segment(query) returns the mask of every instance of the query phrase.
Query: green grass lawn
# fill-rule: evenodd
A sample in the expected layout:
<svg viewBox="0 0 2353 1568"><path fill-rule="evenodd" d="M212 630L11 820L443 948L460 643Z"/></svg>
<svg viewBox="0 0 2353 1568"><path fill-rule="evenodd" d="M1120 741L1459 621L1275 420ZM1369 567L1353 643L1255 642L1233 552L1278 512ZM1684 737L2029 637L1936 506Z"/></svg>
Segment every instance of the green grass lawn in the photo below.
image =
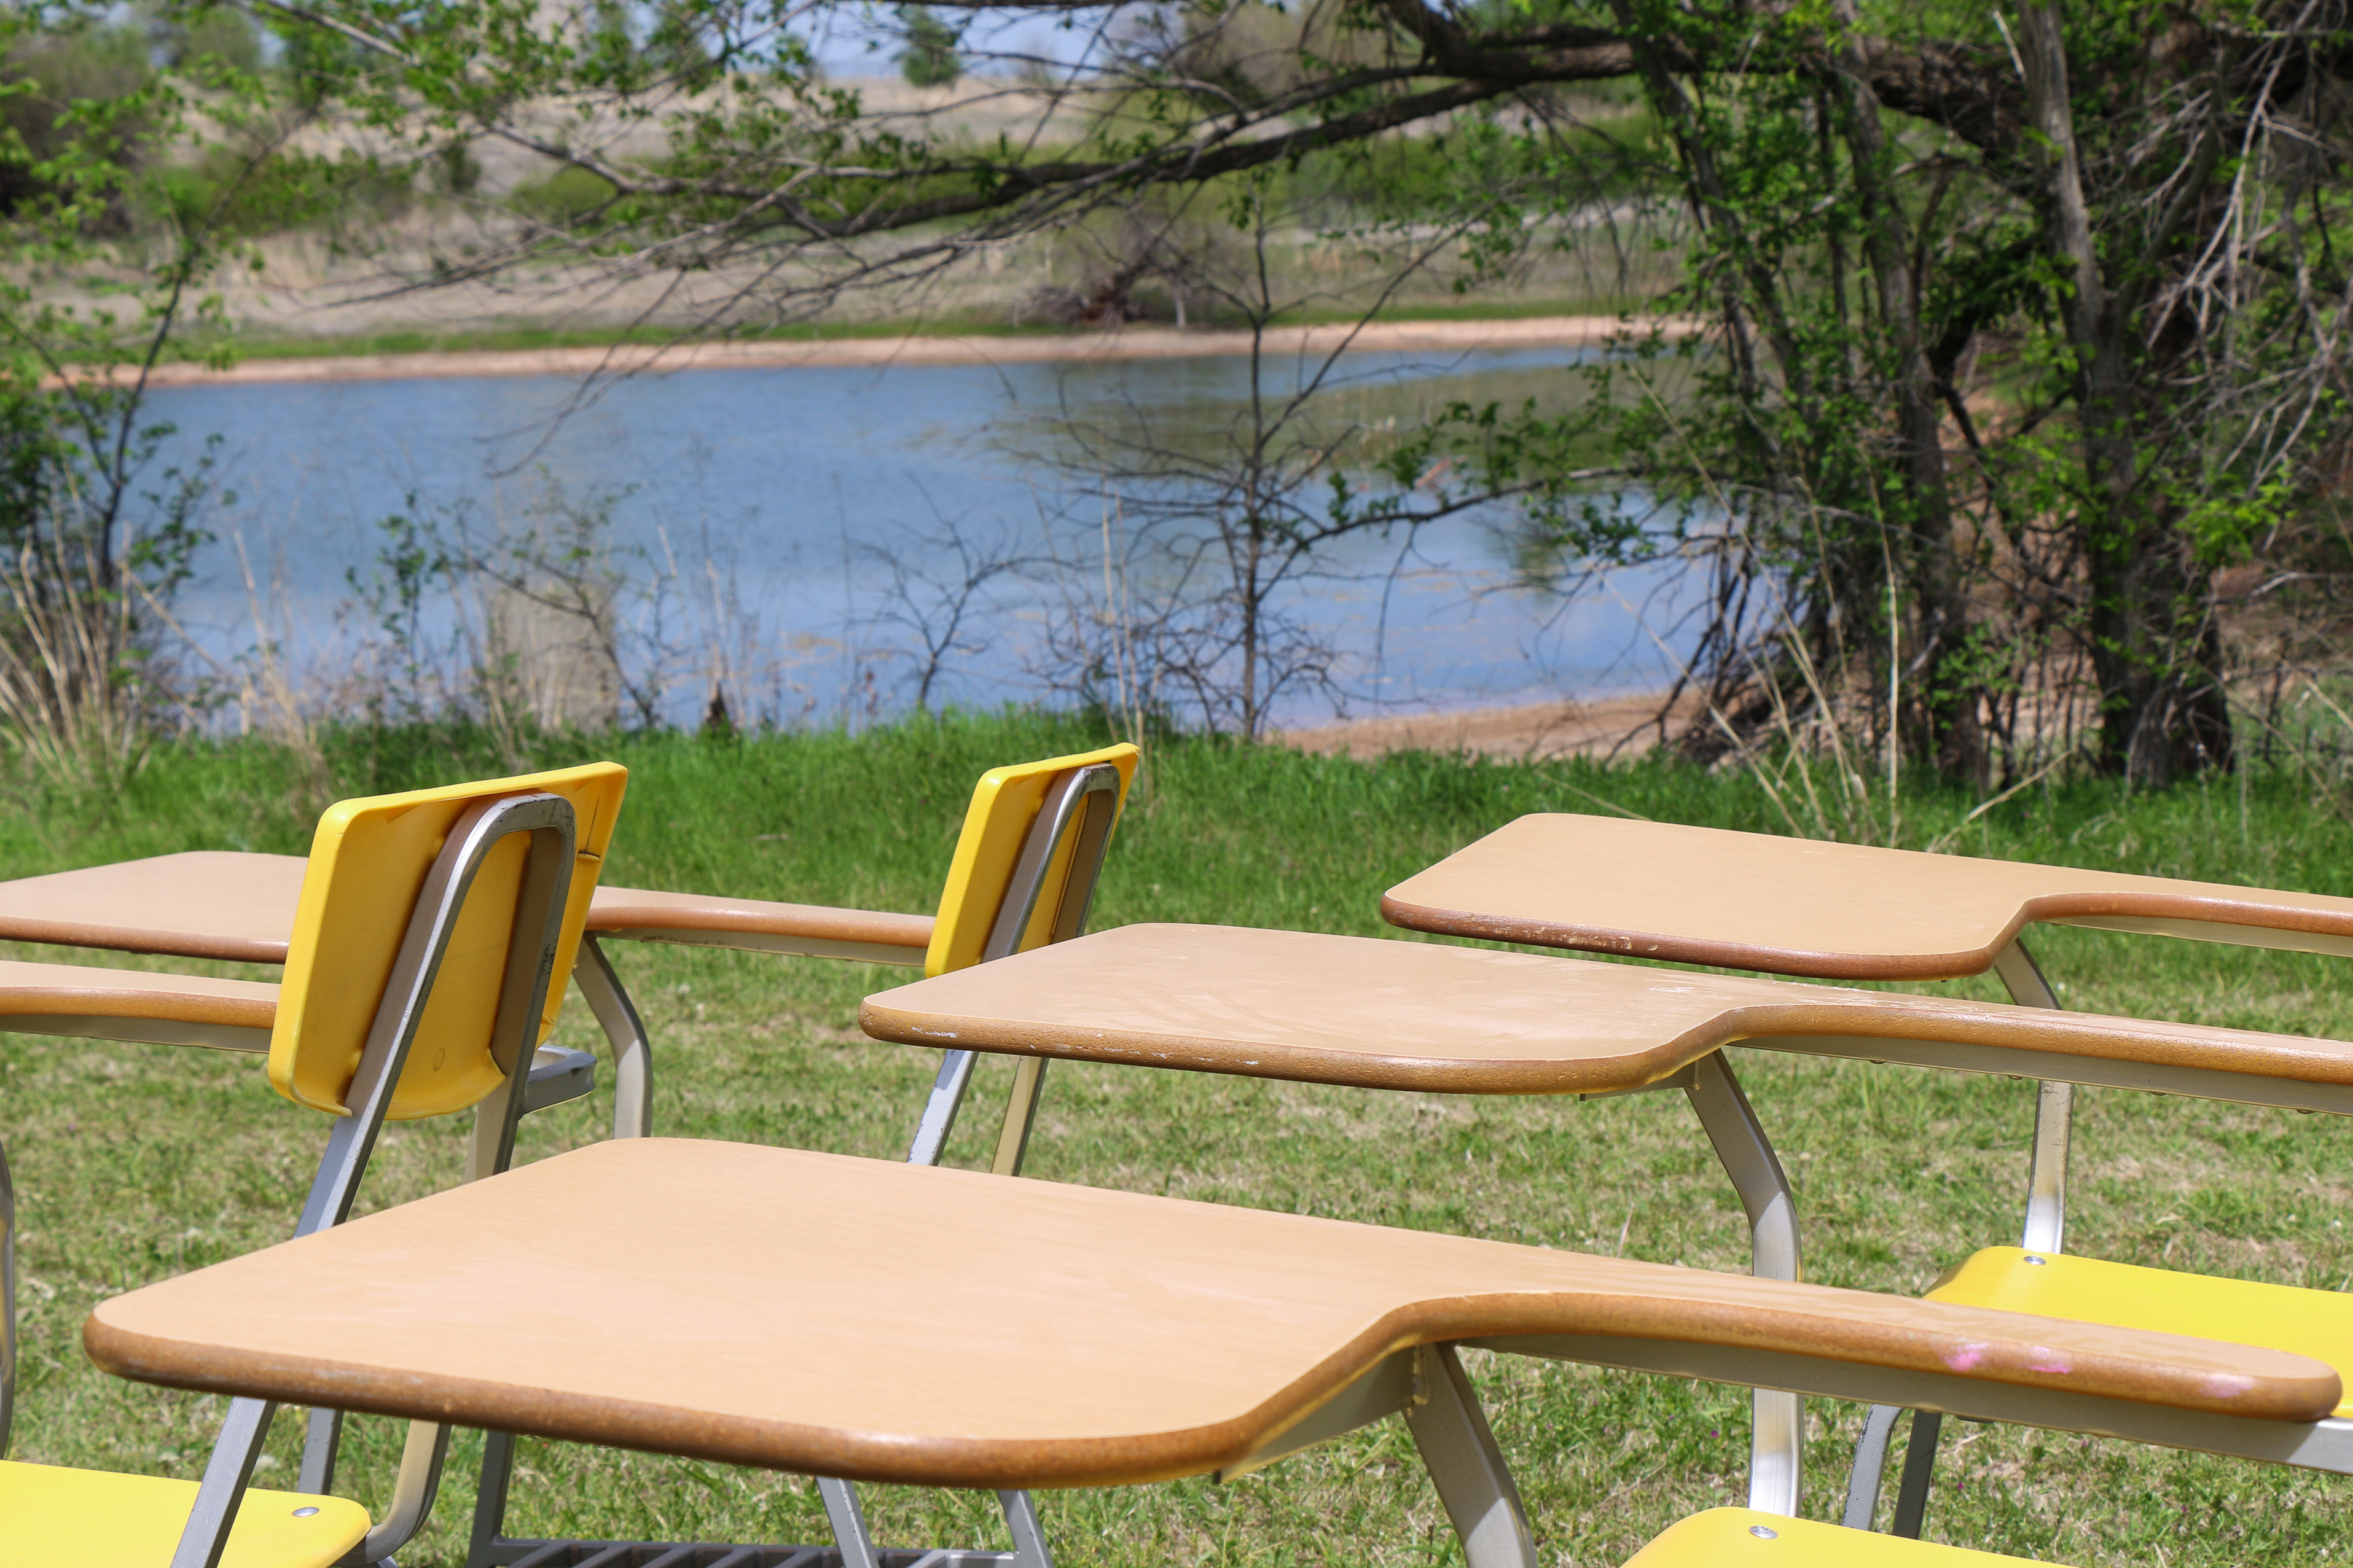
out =
<svg viewBox="0 0 2353 1568"><path fill-rule="evenodd" d="M632 768L631 793L607 875L611 881L888 909L931 907L972 781L990 763L1074 748L1097 737L1076 723L1017 716L719 742L667 735L544 740L528 758L501 758L464 734L333 733L323 773L259 742L163 752L127 789L0 807L0 875L199 847L300 851L325 798L607 755ZM1739 1207L1679 1095L1580 1102L1363 1092L1067 1063L1054 1068L1029 1168L1034 1176L1734 1269L1746 1266ZM88 1366L76 1336L94 1300L282 1237L291 1226L325 1128L274 1096L250 1058L0 1035L1 1126L20 1186L23 1376L13 1458L192 1476L201 1467L222 1402L115 1382ZM1744 779L1660 765L1500 764L1407 754L1374 765L1183 739L1160 744L1113 848L1093 921L1197 921L1383 935L1376 904L1386 887L1523 811L1618 808L1660 818L1772 831L1781 820ZM1742 1051L1736 1064L1799 1189L1813 1279L1915 1293L1976 1246L2015 1241L2023 1203L2031 1084ZM899 1157L936 1056L864 1040L852 1023L859 996L913 977L907 970L644 946L616 950L657 1042L657 1131ZM2069 1244L2094 1256L2333 1289L2353 1280L2345 1203L2353 1128L2331 1119L2093 1089L2081 1095ZM1958 1543L2078 1563L2303 1563L2353 1556L2345 1481L2081 1437L1965 1425L1949 1433L1928 1533ZM1681 1513L1741 1498L1746 1444L1746 1393L1651 1377L1471 1355L1548 1563L1613 1564ZM1062 1564L1441 1563L1460 1558L1400 1423L1388 1422L1224 1487L1201 1480L1040 1500ZM2250 774L2150 795L2094 783L2029 792L1966 828L1959 851L2341 893L2353 891L2353 832L2290 776ZM780 1542L826 1539L815 1488L803 1479L531 1441L510 1526L525 1533ZM2070 1006L2314 1034L2353 1033L2329 960L2053 929L2037 949ZM1005 1544L987 1498L871 1488L869 1510L885 1543ZM389 1130L361 1206L385 1206L455 1180L466 1130L453 1119ZM1859 1407L1815 1400L1806 1513L1835 1518ZM476 1444L460 1440L433 1531L401 1558L409 1566L461 1563ZM396 1423L356 1420L345 1489L381 1509L398 1447ZM610 1118L609 1092L527 1122L523 1159L595 1140ZM1919 842L1962 817L1968 800L1924 789L1905 803ZM960 1127L950 1161L984 1164L995 1117L974 1113ZM290 1482L296 1434L289 1419L264 1484ZM985 1064L975 1105L998 1101L1010 1068ZM595 1029L575 996L559 1037L587 1045Z"/></svg>

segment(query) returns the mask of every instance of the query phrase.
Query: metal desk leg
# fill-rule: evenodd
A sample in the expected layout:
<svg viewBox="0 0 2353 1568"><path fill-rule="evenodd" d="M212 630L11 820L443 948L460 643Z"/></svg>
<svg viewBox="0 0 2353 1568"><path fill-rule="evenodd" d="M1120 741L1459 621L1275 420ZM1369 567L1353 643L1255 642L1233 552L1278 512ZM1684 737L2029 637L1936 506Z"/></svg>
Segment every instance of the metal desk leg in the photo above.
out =
<svg viewBox="0 0 2353 1568"><path fill-rule="evenodd" d="M241 1398L234 1399L203 1479L190 1521L175 1550L171 1568L217 1568L277 1407L274 1402ZM408 1428L391 1507L353 1551L349 1561L372 1564L386 1559L417 1534L431 1510L441 1478L450 1431L446 1425L413 1421Z"/></svg>
<svg viewBox="0 0 2353 1568"><path fill-rule="evenodd" d="M1851 1468L1848 1493L1841 1523L1846 1528L1871 1531L1874 1527L1878 1496L1885 1462L1887 1446L1896 1420L1903 1413L1899 1407L1889 1405L1872 1406Z"/></svg>
<svg viewBox="0 0 2353 1568"><path fill-rule="evenodd" d="M421 1529L429 1515L438 1492L452 1430L447 1425L412 1421L406 1434L391 1505L385 1517L365 1537L353 1553L357 1560L370 1564L390 1562L390 1553L406 1543Z"/></svg>
<svg viewBox="0 0 2353 1568"><path fill-rule="evenodd" d="M1693 1065L1684 1090L1743 1203L1752 1233L1752 1271L1757 1277L1794 1280L1801 1279L1801 1258L1793 1197L1783 1168L1722 1052L1715 1053ZM1754 1392L1749 1508L1795 1518L1799 1500L1804 1436L1802 1401L1797 1394L1772 1389Z"/></svg>
<svg viewBox="0 0 2353 1568"><path fill-rule="evenodd" d="M2023 1247L2031 1251L2058 1253L2063 1245L2065 1194L2074 1084L2044 1080L2039 1083ZM2021 942L2014 942L1995 960L1994 970L2016 1005L2059 1011L2054 993Z"/></svg>
<svg viewBox="0 0 2353 1568"><path fill-rule="evenodd" d="M1022 1490L997 1492L997 1498L1014 1545L1011 1560L1012 1568L1052 1568L1052 1559L1030 1493Z"/></svg>
<svg viewBox="0 0 2353 1568"><path fill-rule="evenodd" d="M1525 1510L1507 1467L1451 1344L1421 1346L1415 1359L1415 1399L1404 1411L1411 1435L1461 1542L1468 1568L1536 1568L1538 1560Z"/></svg>
<svg viewBox="0 0 2353 1568"><path fill-rule="evenodd" d="M965 1050L947 1050L906 1157L911 1164L936 1165L973 1076L976 1053ZM1017 1062L1015 1081L992 1163L994 1174L1018 1175L1042 1090L1046 1058L1024 1057ZM1015 1545L1013 1560L1020 1568L1050 1568L1051 1559L1031 1498L1024 1491L1000 1491L997 1497ZM844 1568L869 1568L853 1552L850 1541L857 1540L859 1552L873 1553L852 1485L844 1481L823 1479L818 1483L844 1559Z"/></svg>
<svg viewBox="0 0 2353 1568"><path fill-rule="evenodd" d="M2074 1084L2047 1080L2038 1083L2027 1207L2021 1246L2032 1252L2057 1254L2063 1245L2066 1182L2071 1140ZM1852 1528L1872 1529L1883 1478L1887 1442L1900 1410L1893 1406L1873 1406L1851 1470L1843 1522ZM1942 1423L1940 1415L1915 1412L1892 1533L1916 1540L1921 1530ZM2059 1010L2054 992L2021 941L2014 941L1997 957L1992 968L2015 1005Z"/></svg>
<svg viewBox="0 0 2353 1568"><path fill-rule="evenodd" d="M614 1138L650 1135L651 1059L649 1037L634 1003L595 935L583 933L573 976L613 1050L615 1091ZM469 1562L477 1565L496 1562L512 1479L515 1438L508 1433L486 1433ZM311 1440L305 1448L305 1489L325 1491L327 1486L308 1487L311 1448L322 1442L321 1417L326 1415L340 1422L340 1413L312 1412ZM322 1438L331 1465L333 1438L330 1433Z"/></svg>
<svg viewBox="0 0 2353 1568"><path fill-rule="evenodd" d="M970 1084L976 1060L976 1052L947 1049L906 1156L912 1164L936 1165ZM818 1482L844 1568L880 1568L880 1556L866 1526L852 1482L821 1477ZM1024 1058L1018 1072L1014 1105L1009 1106L995 1164L998 1173L1017 1173L1042 1080L1043 1059ZM1050 1560L1031 1500L1024 1492L1003 1492L998 1497L1016 1546L1012 1560L1022 1568L1050 1568Z"/></svg>
<svg viewBox="0 0 2353 1568"><path fill-rule="evenodd" d="M1901 1479L1892 1534L1915 1540L1921 1532L1943 1421L1941 1413L1916 1410L1913 1415L1905 1468Z"/></svg>
<svg viewBox="0 0 2353 1568"><path fill-rule="evenodd" d="M638 1013L596 936L583 933L573 976L614 1051L616 1096L613 1136L618 1139L650 1135L651 1061L649 1038Z"/></svg>
<svg viewBox="0 0 2353 1568"><path fill-rule="evenodd" d="M2029 1203L2021 1245L2030 1251L2056 1255L2063 1250L2065 1213L2065 1186L2071 1141L2073 1083L2044 1080L2038 1084Z"/></svg>
<svg viewBox="0 0 2353 1568"><path fill-rule="evenodd" d="M819 1478L817 1484L841 1560L841 1568L880 1568L879 1555L862 1517L862 1510L851 1482L836 1479Z"/></svg>
<svg viewBox="0 0 2353 1568"><path fill-rule="evenodd" d="M1050 1058L1039 1057L1021 1057L1017 1059L1014 1086L1009 1096L992 1166L993 1173L1018 1174L1042 1093L1043 1079Z"/></svg>
<svg viewBox="0 0 2353 1568"><path fill-rule="evenodd" d="M236 1514L266 1438L277 1404L256 1399L237 1398L232 1401L206 1470L191 1517L172 1559L172 1568L217 1568L225 1551Z"/></svg>
<svg viewBox="0 0 2353 1568"><path fill-rule="evenodd" d="M315 1496L332 1492L338 1452L345 1412L312 1406L309 1414L296 1489Z"/></svg>
<svg viewBox="0 0 2353 1568"><path fill-rule="evenodd" d="M1888 1447L1895 1424L1905 1412L1894 1405L1873 1405L1856 1449L1841 1523L1847 1528L1864 1531L1873 1530ZM1891 1534L1911 1539L1919 1538L1943 1422L1940 1413L1914 1411Z"/></svg>
<svg viewBox="0 0 2353 1568"><path fill-rule="evenodd" d="M976 1058L971 1050L950 1049L944 1051L942 1063L912 1141L907 1163L936 1166L973 1075Z"/></svg>

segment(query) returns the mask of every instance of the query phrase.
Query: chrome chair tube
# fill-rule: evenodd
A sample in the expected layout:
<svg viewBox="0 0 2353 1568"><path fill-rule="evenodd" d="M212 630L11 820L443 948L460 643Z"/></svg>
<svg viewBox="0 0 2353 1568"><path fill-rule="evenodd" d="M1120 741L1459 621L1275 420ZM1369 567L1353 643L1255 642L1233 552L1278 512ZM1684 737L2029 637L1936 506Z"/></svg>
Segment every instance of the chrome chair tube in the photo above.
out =
<svg viewBox="0 0 2353 1568"><path fill-rule="evenodd" d="M2056 1254L2063 1250L2074 1084L2045 1079L2038 1082L2022 1246L2031 1252ZM1901 1411L1892 1406L1873 1406L1851 1468L1843 1519L1852 1528L1871 1529L1883 1481L1887 1443ZM1892 1532L1916 1539L1922 1527L1942 1419L1932 1413L1915 1413ZM2055 993L2021 940L2013 940L1997 957L1991 968L2016 1005L2060 1010Z"/></svg>
<svg viewBox="0 0 2353 1568"><path fill-rule="evenodd" d="M1075 829L1079 836L1067 881L1049 934L1050 942L1066 941L1082 932L1116 811L1121 775L1114 766L1101 764L1060 776L1050 785L1018 857L981 952L980 962L987 963L1016 952L1035 918L1047 878L1063 839ZM973 1052L948 1049L912 1139L908 1163L937 1164L969 1086L975 1063ZM1036 1080L1032 1075L1029 1102L1009 1105L999 1143L1001 1162L1008 1140L1016 1150L1026 1147L1029 1119L1034 1114Z"/></svg>
<svg viewBox="0 0 2353 1568"><path fill-rule="evenodd" d="M307 1236L347 1219L474 878L492 849L512 833L527 833L531 841L491 1039L492 1054L506 1074L496 1110L479 1118L466 1179L502 1167L512 1152L513 1124L524 1098L517 1084L528 1068L559 942L575 848L575 822L571 804L555 795L537 793L478 803L461 816L427 874L345 1099L348 1114L335 1121L294 1235ZM237 1400L216 1446L172 1568L216 1568L275 1408L259 1401ZM429 1508L448 1436L429 1424L414 1424L403 1456L403 1495L420 1496ZM313 1416L305 1442L300 1484L322 1492L332 1476L341 1422ZM430 1450L430 1478L411 1480L410 1456ZM420 1511L406 1528L411 1535L424 1520Z"/></svg>
<svg viewBox="0 0 2353 1568"><path fill-rule="evenodd" d="M593 933L583 933L574 977L613 1050L615 1093L613 1136L621 1138L650 1136L653 1065L649 1032L609 958Z"/></svg>
<svg viewBox="0 0 2353 1568"><path fill-rule="evenodd" d="M275 1402L234 1398L211 1453L192 1513L174 1552L170 1568L217 1568L227 1544L237 1512L263 1447L277 1407Z"/></svg>
<svg viewBox="0 0 2353 1568"><path fill-rule="evenodd" d="M1694 1064L1685 1092L1741 1200L1752 1231L1752 1272L1758 1277L1795 1280L1801 1278L1800 1247L1793 1197L1785 1171L1726 1059L1720 1050ZM1760 1388L1754 1393L1749 1508L1795 1518L1800 1495L1804 1433L1802 1402L1798 1394Z"/></svg>

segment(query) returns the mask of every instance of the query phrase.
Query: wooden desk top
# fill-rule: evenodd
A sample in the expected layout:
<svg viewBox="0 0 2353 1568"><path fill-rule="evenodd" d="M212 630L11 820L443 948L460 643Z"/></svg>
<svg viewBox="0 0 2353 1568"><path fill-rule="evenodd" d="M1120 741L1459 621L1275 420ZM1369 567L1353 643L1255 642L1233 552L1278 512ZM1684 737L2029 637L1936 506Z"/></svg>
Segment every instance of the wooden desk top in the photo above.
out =
<svg viewBox="0 0 2353 1568"><path fill-rule="evenodd" d="M930 942L935 920L931 916L598 886L586 927L592 932L647 931L721 933L807 938L911 950L917 963Z"/></svg>
<svg viewBox="0 0 2353 1568"><path fill-rule="evenodd" d="M84 1327L88 1352L107 1371L147 1381L869 1480L970 1487L1130 1484L1211 1470L1240 1460L1395 1350L1483 1335L1570 1333L1717 1343L2270 1419L2314 1421L2337 1404L2340 1380L2327 1366L2284 1352L1507 1244L965 1172L707 1141L638 1139L599 1143L103 1301Z"/></svg>
<svg viewBox="0 0 2353 1568"><path fill-rule="evenodd" d="M2353 1085L2353 1043L1745 977L1715 976L1422 942L1211 926L1138 925L1105 931L866 997L859 1022L871 1037L903 1043L1103 1061L1371 1088L1514 1094L1601 1092L1647 1087L1727 1044L1828 1036L1935 1041L2237 1073L2310 1083Z"/></svg>
<svg viewBox="0 0 2353 1568"><path fill-rule="evenodd" d="M1382 900L1383 917L1398 926L1454 935L1826 978L1938 980L1984 973L2027 922L2048 921L2353 955L2353 899L1857 846L1566 813L1521 817L1394 888Z"/></svg>
<svg viewBox="0 0 2353 1568"><path fill-rule="evenodd" d="M306 861L303 857L241 852L188 852L0 882L0 940L274 964L284 963ZM598 886L586 925L589 931L719 932L807 938L921 951L929 944L933 917Z"/></svg>
<svg viewBox="0 0 2353 1568"><path fill-rule="evenodd" d="M0 1019L79 1017L162 1020L197 1025L217 1025L262 1032L251 1048L263 1049L275 1020L280 988L274 984L197 976L112 970L94 966L0 962Z"/></svg>
<svg viewBox="0 0 2353 1568"><path fill-rule="evenodd" d="M303 857L199 850L0 882L0 939L120 951L282 965L307 860Z"/></svg>

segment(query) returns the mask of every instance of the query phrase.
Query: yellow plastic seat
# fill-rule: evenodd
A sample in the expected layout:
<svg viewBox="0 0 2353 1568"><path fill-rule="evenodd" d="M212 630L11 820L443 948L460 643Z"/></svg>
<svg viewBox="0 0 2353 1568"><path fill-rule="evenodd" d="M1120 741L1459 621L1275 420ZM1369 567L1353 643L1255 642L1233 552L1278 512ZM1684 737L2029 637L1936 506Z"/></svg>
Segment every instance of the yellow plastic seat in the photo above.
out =
<svg viewBox="0 0 2353 1568"><path fill-rule="evenodd" d="M1625 1568L1951 1568L2020 1563L2027 1560L1736 1508L1723 1508L1688 1517L1658 1536L1625 1564Z"/></svg>
<svg viewBox="0 0 2353 1568"><path fill-rule="evenodd" d="M197 1495L197 1481L0 1461L0 1568L160 1568L169 1563ZM345 1499L255 1489L246 1492L221 1568L329 1568L365 1537L371 1522L365 1509Z"/></svg>
<svg viewBox="0 0 2353 1568"><path fill-rule="evenodd" d="M2152 1331L2170 1332L2295 1352L2332 1365L2344 1376L2353 1366L2353 1294L2184 1273L2064 1254L2042 1255L2010 1246L1982 1249L1948 1272L1927 1293L1927 1299ZM2353 1397L2337 1408L2337 1416L2353 1417Z"/></svg>

